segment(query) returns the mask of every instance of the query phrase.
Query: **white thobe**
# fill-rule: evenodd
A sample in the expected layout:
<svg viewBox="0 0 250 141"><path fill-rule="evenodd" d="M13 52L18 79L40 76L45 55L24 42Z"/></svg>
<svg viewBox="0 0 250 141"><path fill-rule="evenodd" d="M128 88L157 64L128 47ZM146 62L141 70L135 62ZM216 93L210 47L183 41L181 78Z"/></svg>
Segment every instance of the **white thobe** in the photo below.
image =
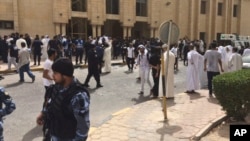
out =
<svg viewBox="0 0 250 141"><path fill-rule="evenodd" d="M229 71L231 72L235 71L240 70L242 69L243 63L241 55L237 53L233 53L230 58L229 61L228 65L229 67Z"/></svg>
<svg viewBox="0 0 250 141"><path fill-rule="evenodd" d="M103 58L104 62L104 72L111 72L111 45L110 43L108 47L104 49L104 54Z"/></svg>
<svg viewBox="0 0 250 141"><path fill-rule="evenodd" d="M164 54L164 65L165 69L163 70L165 70L164 75L165 73L165 86L164 86L166 90L166 97L169 98L173 98L174 96L174 70L175 56L170 50L169 53L169 65L167 69L167 50ZM160 76L161 76L159 84L159 94L162 94L163 96L163 92L162 77L162 70ZM168 68L168 74L167 76L166 71Z"/></svg>
<svg viewBox="0 0 250 141"><path fill-rule="evenodd" d="M222 59L221 57L222 65L222 66L224 70L224 72L228 72L228 59L227 54L226 47L220 46L219 45L218 52L222 53L221 54Z"/></svg>
<svg viewBox="0 0 250 141"><path fill-rule="evenodd" d="M186 79L187 86L186 84L187 88L188 91L200 89L200 76L198 75L200 71L200 67L202 67L202 62L201 64L199 60L202 60L202 56L196 51L195 50L191 50L190 52L189 50L187 57L188 61L187 74L187 81Z"/></svg>
<svg viewBox="0 0 250 141"><path fill-rule="evenodd" d="M226 56L226 60L225 64L226 62L225 67L223 66L224 67L223 70L224 68L228 71L226 72L229 72L228 67L229 69L228 63L229 65L229 60L232 54L232 48L234 48L230 45L226 46L226 47L229 51L228 50ZM224 70L224 72L225 72L225 71Z"/></svg>
<svg viewBox="0 0 250 141"><path fill-rule="evenodd" d="M42 52L41 50L42 54L41 58L44 59L48 58L47 52L48 48L47 49L49 40L48 38L44 38L40 41L43 43L42 48Z"/></svg>
<svg viewBox="0 0 250 141"><path fill-rule="evenodd" d="M149 53L145 51L144 54L139 54L136 60L138 61L136 61L139 66L139 72L141 80L141 92L144 92L144 85L147 81L147 85L148 83L150 90L152 87L152 85L149 79L150 67L148 58L147 53Z"/></svg>

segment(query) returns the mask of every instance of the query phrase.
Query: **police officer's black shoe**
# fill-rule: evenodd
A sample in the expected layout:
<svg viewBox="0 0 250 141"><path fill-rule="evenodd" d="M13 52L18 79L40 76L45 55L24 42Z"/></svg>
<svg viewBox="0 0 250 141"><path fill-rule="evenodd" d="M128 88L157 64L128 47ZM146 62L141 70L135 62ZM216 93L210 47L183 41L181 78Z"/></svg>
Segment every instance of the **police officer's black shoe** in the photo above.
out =
<svg viewBox="0 0 250 141"><path fill-rule="evenodd" d="M137 94L142 95L145 93L142 91L141 91Z"/></svg>
<svg viewBox="0 0 250 141"><path fill-rule="evenodd" d="M99 88L104 86L100 84L97 84L96 88Z"/></svg>

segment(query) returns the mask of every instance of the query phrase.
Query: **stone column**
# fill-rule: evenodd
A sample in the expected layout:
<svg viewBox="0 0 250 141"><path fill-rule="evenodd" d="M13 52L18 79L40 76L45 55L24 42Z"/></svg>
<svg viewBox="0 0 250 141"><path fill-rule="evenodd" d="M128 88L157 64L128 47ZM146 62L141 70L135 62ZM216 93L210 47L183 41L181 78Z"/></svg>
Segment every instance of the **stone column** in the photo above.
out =
<svg viewBox="0 0 250 141"><path fill-rule="evenodd" d="M55 23L55 25L56 35L60 34L60 23Z"/></svg>
<svg viewBox="0 0 250 141"><path fill-rule="evenodd" d="M132 37L131 36L132 27L128 27L128 37Z"/></svg>
<svg viewBox="0 0 250 141"><path fill-rule="evenodd" d="M66 35L66 24L62 23L64 24L61 24L61 26L62 34Z"/></svg>
<svg viewBox="0 0 250 141"><path fill-rule="evenodd" d="M211 33L212 35L212 28L211 30L212 24L211 26L212 22L213 11L212 7L213 9L212 1L209 1L207 7L208 7L207 20L206 31L207 35L206 33L207 37L207 42L210 43L213 39Z"/></svg>
<svg viewBox="0 0 250 141"><path fill-rule="evenodd" d="M14 0L13 3L13 9L14 23L14 29L16 32L20 32L19 29L19 23L18 16L19 18L18 9L18 0Z"/></svg>
<svg viewBox="0 0 250 141"><path fill-rule="evenodd" d="M123 39L125 39L126 38L128 34L127 31L128 31L127 27L123 27Z"/></svg>
<svg viewBox="0 0 250 141"><path fill-rule="evenodd" d="M96 29L96 25L92 25L92 34L93 38L98 36L97 35L96 33L97 33Z"/></svg>
<svg viewBox="0 0 250 141"><path fill-rule="evenodd" d="M155 34L154 35L155 28L153 28L151 27L150 34L151 39L152 38L156 37L154 36Z"/></svg>
<svg viewBox="0 0 250 141"><path fill-rule="evenodd" d="M158 28L155 28L155 38L159 38L159 33Z"/></svg>
<svg viewBox="0 0 250 141"><path fill-rule="evenodd" d="M229 12L229 1L228 0L224 0L224 4L225 10L223 11L226 11L222 14L224 14L224 18L223 23L224 27L222 31L222 33L229 33L228 30L228 22L229 16L228 18Z"/></svg>
<svg viewBox="0 0 250 141"><path fill-rule="evenodd" d="M97 25L97 36L102 36L101 33L101 25Z"/></svg>

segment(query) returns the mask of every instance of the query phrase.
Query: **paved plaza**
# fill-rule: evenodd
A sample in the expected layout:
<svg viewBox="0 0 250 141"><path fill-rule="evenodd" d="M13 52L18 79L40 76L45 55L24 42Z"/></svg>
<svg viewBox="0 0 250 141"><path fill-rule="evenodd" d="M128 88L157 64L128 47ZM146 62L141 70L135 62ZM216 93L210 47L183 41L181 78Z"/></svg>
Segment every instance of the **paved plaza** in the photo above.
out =
<svg viewBox="0 0 250 141"><path fill-rule="evenodd" d="M181 93L186 89L179 86L183 87L181 79L179 77L175 80L176 86L180 88L176 90L175 99L167 99L167 120L164 120L162 109L162 98L154 99L149 98L147 94L141 95L137 95L136 92L139 91L139 87L135 89L137 91L126 89L127 93L136 93L132 95L138 97L133 101L142 101L132 106L122 108L122 110L115 111L104 121L101 124L93 124L89 133L88 141L181 141L198 140L209 132L213 128L225 120L225 113L221 108L216 98L208 98L208 91L204 89L197 91L197 94L191 94ZM10 131L7 126L11 126L13 128L17 125L20 131L26 123L28 127L32 127L29 132L26 132L24 136L18 138L17 140L25 141L34 140L38 141L42 139L41 128L36 126L34 122L37 112L30 107L26 107L26 110L32 112L32 121L26 121L22 124L18 124L27 117L22 115L22 111L17 111L8 117L5 126L6 130L4 132L6 136L6 139L13 139L12 133L17 133L17 131ZM111 82L113 77L120 77L120 75L115 73L115 71L126 72L126 66L113 66L114 73L111 72L109 81L103 76L103 82L113 84L111 85L105 85L100 90L96 90L93 94L101 95L107 93L115 94L112 90L115 82ZM204 141L214 141L211 139L220 140L229 140L229 137L224 134L211 137L208 135L201 139ZM42 70L42 65L40 66L30 66L33 71ZM133 74L126 76L132 78L134 81L137 76L137 70L135 70ZM0 72L2 73L6 72L5 66L3 64ZM123 87L136 85L140 84L129 84L122 84ZM19 117L15 126L15 122L9 120ZM5 77L12 77L16 74L9 74ZM101 99L108 101L106 97L102 95ZM179 75L185 75L185 72L180 71ZM113 61L113 63L119 65L119 62ZM19 102L19 106L25 105L23 103ZM19 95L15 95L15 99L18 99ZM31 97L26 99L32 101ZM83 70L87 66L82 66ZM225 127L223 131L227 132ZM39 96L41 100L43 96ZM37 105L41 106L41 102ZM35 105L35 102L30 103ZM28 78L26 77L28 82ZM7 82L11 80L7 80ZM95 123L95 121L91 122Z"/></svg>

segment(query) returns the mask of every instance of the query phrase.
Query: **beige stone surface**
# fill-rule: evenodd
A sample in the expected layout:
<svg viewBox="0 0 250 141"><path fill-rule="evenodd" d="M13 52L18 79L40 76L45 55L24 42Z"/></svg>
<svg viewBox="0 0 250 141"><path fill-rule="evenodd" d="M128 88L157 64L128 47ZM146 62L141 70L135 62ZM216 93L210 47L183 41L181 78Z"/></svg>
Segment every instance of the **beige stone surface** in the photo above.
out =
<svg viewBox="0 0 250 141"><path fill-rule="evenodd" d="M148 140L150 141L154 140L173 141L185 140L189 140L197 133L208 124L218 117L224 115L224 111L222 111L220 106L215 98L208 98L208 90L200 90L198 94L188 95L184 93L178 94L176 95L174 100L167 100L167 112L168 120L164 122L161 104L162 101L159 99L151 100L138 105L136 105L119 113L114 115L111 119L99 127L93 132L89 136L88 141L97 141L119 140L123 141L132 140L144 141Z"/></svg>
<svg viewBox="0 0 250 141"><path fill-rule="evenodd" d="M105 1L99 0L87 0L87 12L75 12L71 10L71 0L44 0L40 1L30 0L1 0L0 5L0 20L12 20L15 24L14 30L0 29L0 33L7 34L12 32L29 33L33 36L36 34L43 35L47 34L52 36L61 32L66 32L66 24L69 24L69 20L77 17L86 19L90 22L91 26L94 25L103 26L107 20L118 20L123 28L128 27L133 28L137 22L142 22L148 24L148 27L143 29L152 33L146 35L146 32L141 32L147 36L158 37L158 28L162 22L172 20L180 27L180 38L187 36L192 40L199 39L200 32L205 32L206 36L206 42L210 42L215 39L216 39L217 33L237 33L240 35L250 35L250 24L249 26L250 19L246 18L249 12L250 1L246 0L219 0L207 1L207 14L200 14L200 7L201 1L187 0L147 0L148 10L147 8L148 13L147 17L136 16L136 0L120 0L119 9L119 15L107 16L106 12ZM224 7L222 16L217 15L218 2L222 2ZM238 17L232 17L232 9L234 5L238 5ZM101 35L105 33L98 33Z"/></svg>

